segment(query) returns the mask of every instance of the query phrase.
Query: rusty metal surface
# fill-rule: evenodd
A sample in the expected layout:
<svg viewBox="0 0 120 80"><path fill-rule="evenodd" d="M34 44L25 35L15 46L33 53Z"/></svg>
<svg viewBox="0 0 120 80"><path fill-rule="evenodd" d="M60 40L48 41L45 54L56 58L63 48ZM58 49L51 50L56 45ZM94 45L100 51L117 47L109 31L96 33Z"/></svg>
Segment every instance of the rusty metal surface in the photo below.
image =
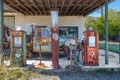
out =
<svg viewBox="0 0 120 80"><path fill-rule="evenodd" d="M51 52L51 43L47 43L47 44L46 43L45 44L43 43L44 45L41 45L41 52ZM38 40L34 40L34 43L33 43L33 52L39 52L40 51L39 43ZM41 43L42 43L42 42Z"/></svg>
<svg viewBox="0 0 120 80"><path fill-rule="evenodd" d="M98 33L95 31L85 31L84 34L85 38L84 39L84 48L83 61L84 65L87 65L90 66L88 65L93 66L97 66L98 64ZM90 37L95 37L95 44L92 44L94 45L90 47L90 42L89 44L90 40L89 41Z"/></svg>
<svg viewBox="0 0 120 80"><path fill-rule="evenodd" d="M54 38L54 34L58 34L59 33L58 28L56 30L52 29L52 35L51 40L51 44L52 58L52 67L54 68L58 68L59 66L59 54L58 56L59 50L59 39L55 39L56 35Z"/></svg>
<svg viewBox="0 0 120 80"><path fill-rule="evenodd" d="M25 55L24 50L24 48L23 48L25 44L24 41L24 36L25 32L23 31L13 31L12 34L11 38L13 38L11 40L13 41L10 42L11 46L11 52L10 56L11 62L11 66L24 66L26 63L24 60ZM17 38L21 39L20 40L20 41L17 42ZM17 54L19 54L19 57L16 57ZM16 40L16 41L15 42L15 40Z"/></svg>

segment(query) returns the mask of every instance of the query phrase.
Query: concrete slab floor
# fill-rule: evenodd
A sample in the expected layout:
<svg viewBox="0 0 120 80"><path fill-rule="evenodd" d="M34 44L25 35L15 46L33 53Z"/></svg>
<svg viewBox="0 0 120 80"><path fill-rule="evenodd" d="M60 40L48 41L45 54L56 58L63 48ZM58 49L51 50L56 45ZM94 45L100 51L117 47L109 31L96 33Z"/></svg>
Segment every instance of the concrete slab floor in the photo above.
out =
<svg viewBox="0 0 120 80"><path fill-rule="evenodd" d="M119 59L119 55L113 52L108 52L109 60L109 64L106 65L105 62L105 51L103 50L99 50L99 66L82 66L82 69L87 69L85 68L89 69L93 69L104 68L120 68ZM70 61L66 59L68 58L66 57L60 57L59 59L59 63L62 69L63 68L64 70L65 66L70 65ZM51 59L47 60L48 59L43 59L42 62L43 63L48 67L45 69L51 69L51 65L52 63ZM36 59L32 60L32 58L28 60L27 59L27 64L30 65L35 64L33 65L39 64L40 61L38 60L40 59Z"/></svg>

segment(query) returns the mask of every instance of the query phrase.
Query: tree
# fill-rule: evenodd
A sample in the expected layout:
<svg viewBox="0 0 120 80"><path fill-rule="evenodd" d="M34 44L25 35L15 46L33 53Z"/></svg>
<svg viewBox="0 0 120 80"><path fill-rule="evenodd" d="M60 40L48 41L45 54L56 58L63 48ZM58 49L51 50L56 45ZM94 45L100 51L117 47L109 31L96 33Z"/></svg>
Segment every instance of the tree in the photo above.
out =
<svg viewBox="0 0 120 80"><path fill-rule="evenodd" d="M103 39L104 37L105 29L104 25L104 21L103 17L98 18L95 22L92 23L93 30L95 30L99 33L100 39Z"/></svg>
<svg viewBox="0 0 120 80"><path fill-rule="evenodd" d="M91 17L89 16L85 18L85 30L86 30L90 29L88 28L91 27L93 22L95 21L95 17Z"/></svg>
<svg viewBox="0 0 120 80"><path fill-rule="evenodd" d="M108 13L108 23L109 35L109 39L112 40L116 40L118 35L118 32L120 32L120 12L116 12L115 10L109 10ZM104 17L106 16L101 17L103 16L97 18L95 17L87 17L85 20L85 28L87 29L92 26L94 30L98 31L100 38L102 38L102 40L105 34L105 28L104 23L105 25L105 21Z"/></svg>

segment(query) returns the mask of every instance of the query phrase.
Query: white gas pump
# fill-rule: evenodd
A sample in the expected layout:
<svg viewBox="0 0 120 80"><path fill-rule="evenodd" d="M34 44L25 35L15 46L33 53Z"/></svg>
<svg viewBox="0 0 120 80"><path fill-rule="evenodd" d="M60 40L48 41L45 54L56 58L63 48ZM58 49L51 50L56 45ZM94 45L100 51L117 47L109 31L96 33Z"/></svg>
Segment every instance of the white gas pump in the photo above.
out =
<svg viewBox="0 0 120 80"><path fill-rule="evenodd" d="M72 58L73 56L73 49L75 49L76 45L76 40L74 39L67 39L65 42L65 46L68 46L70 49L70 54L69 52L70 56L70 66L74 65L73 64Z"/></svg>

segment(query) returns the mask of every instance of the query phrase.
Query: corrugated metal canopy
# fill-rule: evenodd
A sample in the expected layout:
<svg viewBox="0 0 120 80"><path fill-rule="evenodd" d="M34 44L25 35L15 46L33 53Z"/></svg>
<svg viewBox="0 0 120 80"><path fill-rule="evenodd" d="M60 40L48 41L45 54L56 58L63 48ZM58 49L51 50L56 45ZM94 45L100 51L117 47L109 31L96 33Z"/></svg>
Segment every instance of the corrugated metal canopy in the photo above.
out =
<svg viewBox="0 0 120 80"><path fill-rule="evenodd" d="M58 8L59 10L59 15L64 16L76 16L81 15L85 16L97 9L104 5L105 4L105 0L4 0L4 4L13 9L25 15L50 15L50 10L54 8ZM110 2L114 0L108 0Z"/></svg>

